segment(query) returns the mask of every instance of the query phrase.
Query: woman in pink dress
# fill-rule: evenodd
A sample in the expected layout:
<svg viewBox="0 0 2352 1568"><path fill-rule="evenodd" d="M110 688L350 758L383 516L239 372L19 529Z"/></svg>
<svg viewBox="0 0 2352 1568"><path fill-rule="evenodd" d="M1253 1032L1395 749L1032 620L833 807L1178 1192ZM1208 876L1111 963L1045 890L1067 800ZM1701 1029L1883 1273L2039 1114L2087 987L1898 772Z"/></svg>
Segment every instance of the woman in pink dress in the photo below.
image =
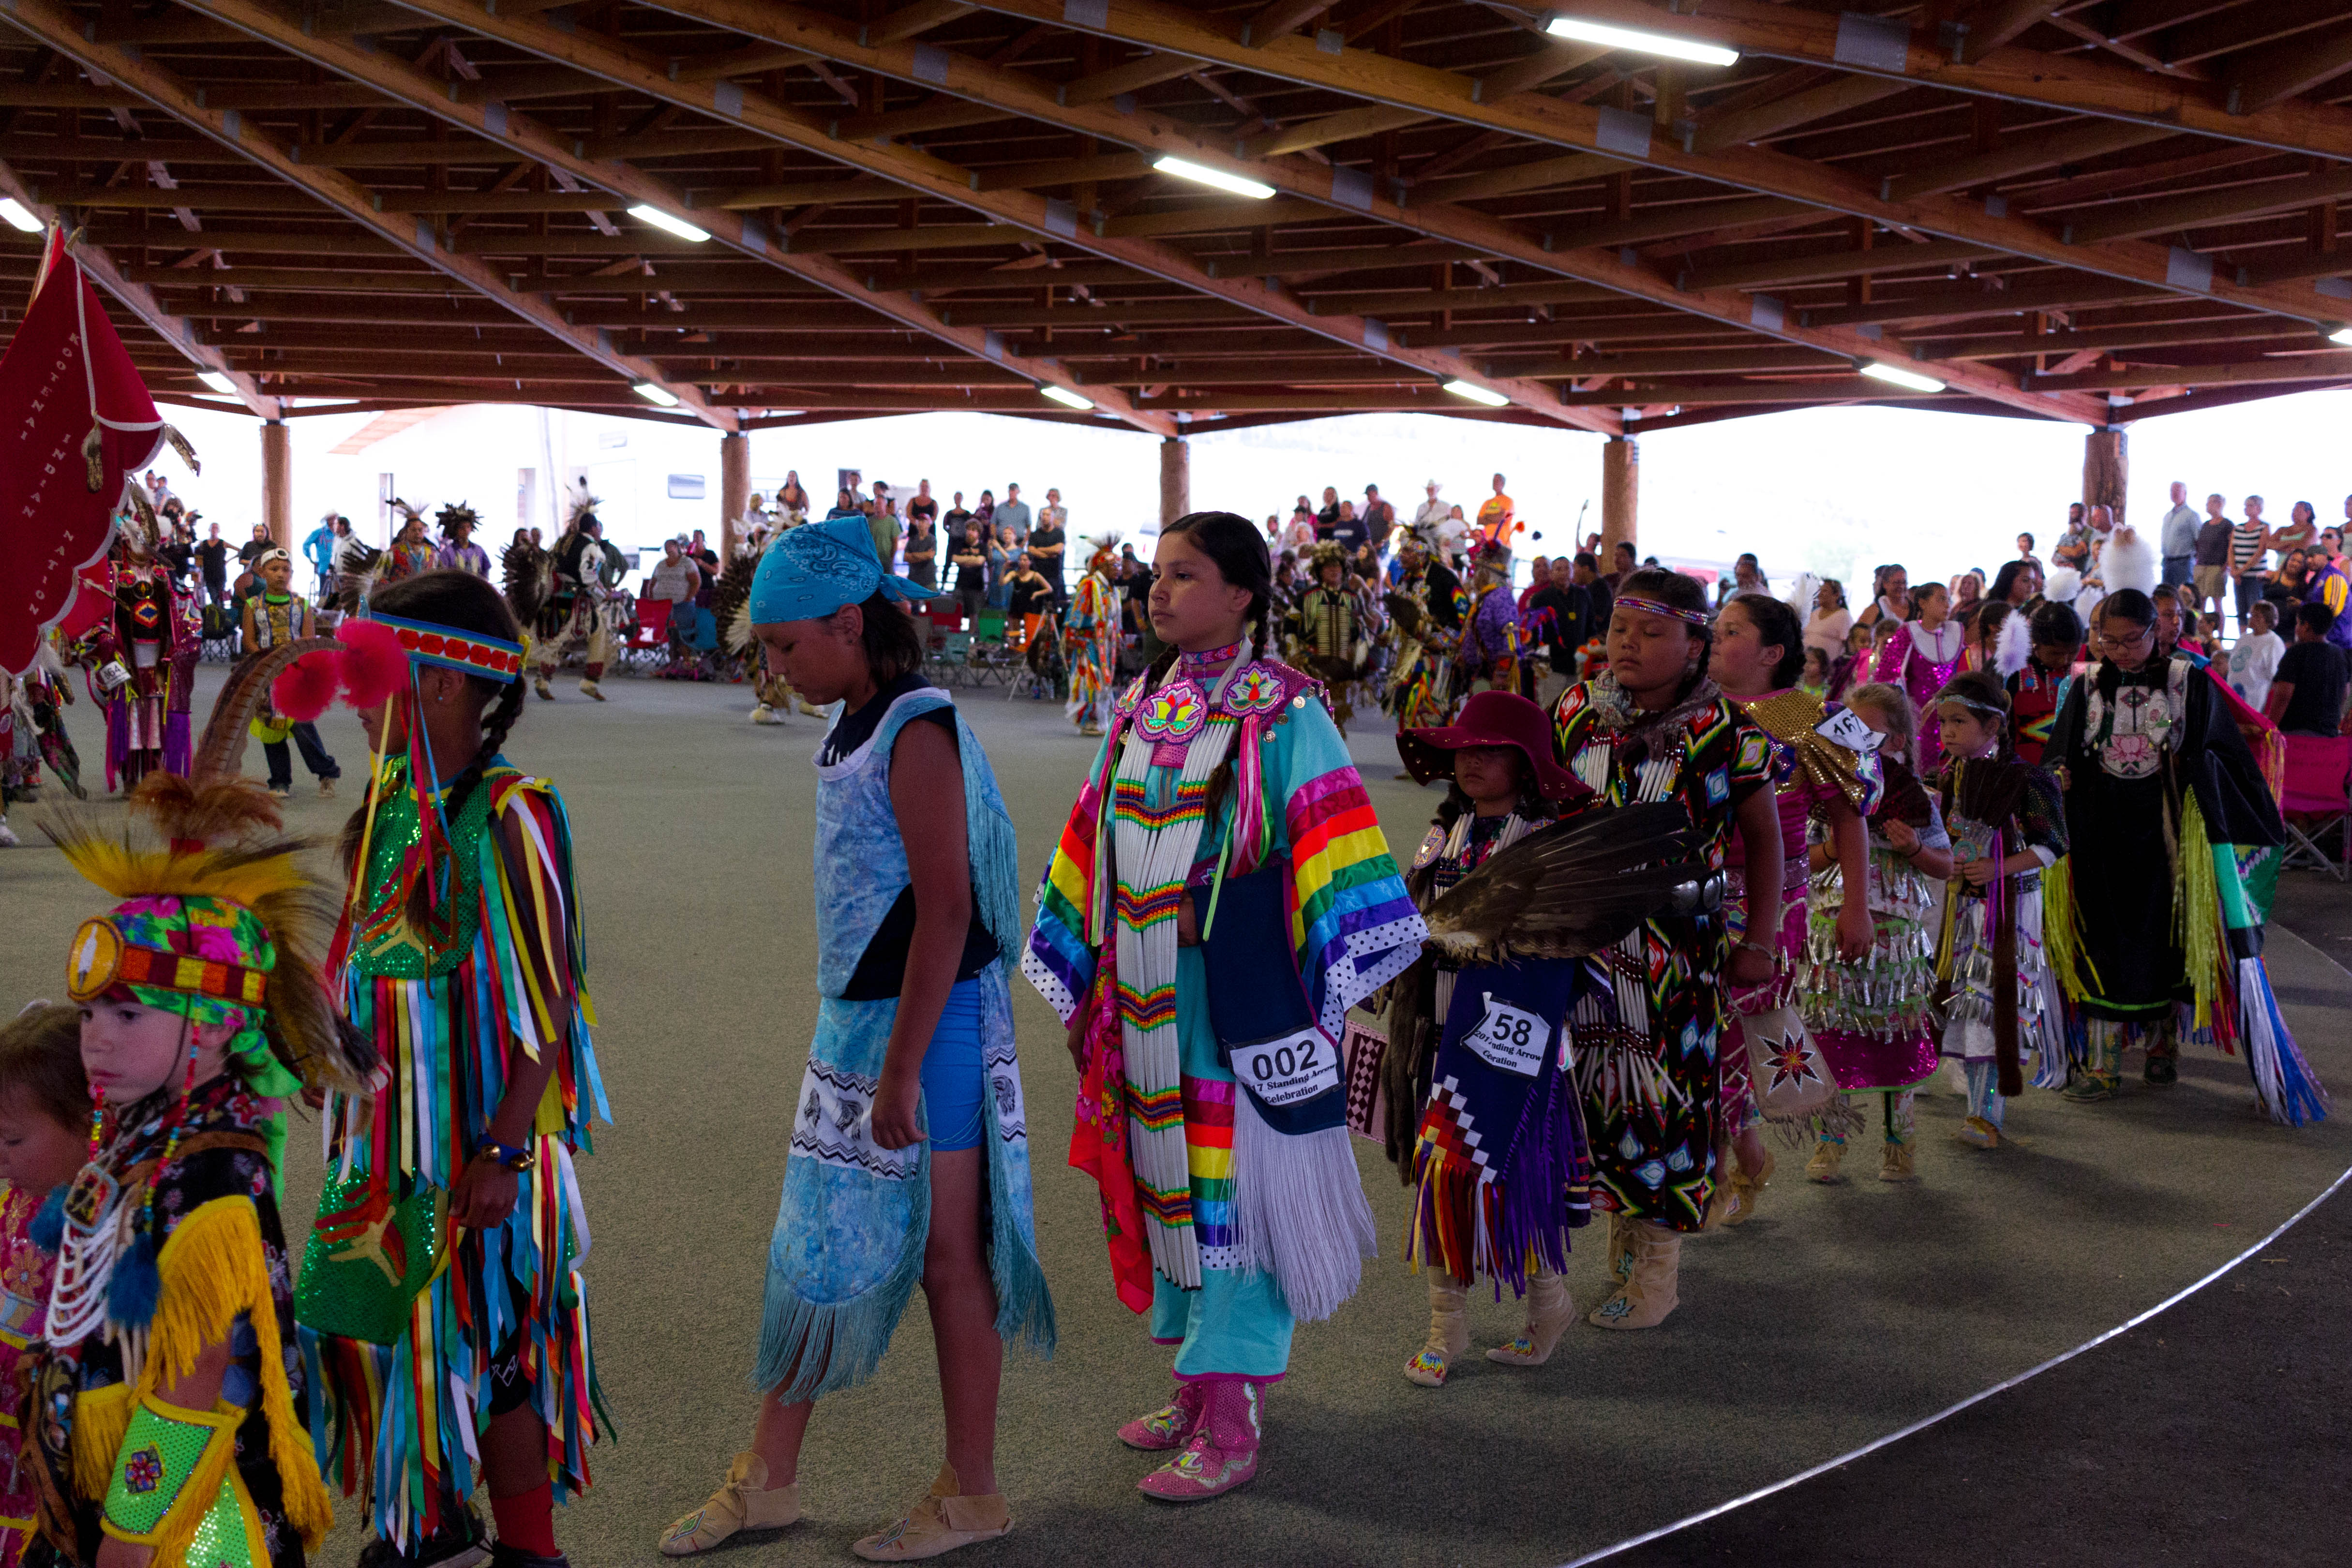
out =
<svg viewBox="0 0 2352 1568"><path fill-rule="evenodd" d="M1750 593L1731 598L1717 614L1711 672L1727 695L1764 733L1769 745L1785 864L1778 912L1748 909L1745 879L1734 868L1725 903L1726 924L1738 945L1766 950L1775 961L1771 977L1761 986L1727 988L1737 1023L1719 1055L1723 1123L1734 1156L1731 1179L1720 1186L1710 1221L1735 1225L1751 1216L1775 1164L1756 1126L1762 1115L1748 1075L1748 1019L1789 1007L1807 945L1808 825L1819 821L1838 862L1862 882L1868 848L1862 818L1877 805L1881 785L1874 754L1835 738L1864 729L1849 715L1795 685L1802 666L1802 627L1795 611L1780 601ZM1866 909L1859 906L1835 919L1832 945L1840 958L1855 959L1869 952L1874 935ZM1736 835L1727 866L1745 865Z"/></svg>
<svg viewBox="0 0 2352 1568"><path fill-rule="evenodd" d="M1966 640L1963 629L1950 618L1950 594L1941 583L1930 581L1910 594L1911 618L1898 627L1880 651L1871 678L1900 686L1919 711L1924 711L1962 665ZM1922 778L1933 778L1941 762L1941 744L1933 726L1923 726L1918 743L1917 771Z"/></svg>

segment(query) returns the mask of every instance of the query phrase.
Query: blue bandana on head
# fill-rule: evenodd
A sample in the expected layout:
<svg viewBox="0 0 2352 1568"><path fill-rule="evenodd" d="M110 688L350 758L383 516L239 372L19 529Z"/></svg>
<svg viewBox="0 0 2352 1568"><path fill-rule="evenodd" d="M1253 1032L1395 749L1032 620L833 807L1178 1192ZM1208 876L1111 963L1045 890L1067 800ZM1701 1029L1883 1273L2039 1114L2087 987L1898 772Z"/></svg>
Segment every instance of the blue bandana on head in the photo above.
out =
<svg viewBox="0 0 2352 1568"><path fill-rule="evenodd" d="M751 622L761 624L820 618L847 605L860 603L878 590L896 601L940 598L941 593L885 571L877 562L869 524L862 514L849 512L784 531L769 546L757 570L749 601Z"/></svg>

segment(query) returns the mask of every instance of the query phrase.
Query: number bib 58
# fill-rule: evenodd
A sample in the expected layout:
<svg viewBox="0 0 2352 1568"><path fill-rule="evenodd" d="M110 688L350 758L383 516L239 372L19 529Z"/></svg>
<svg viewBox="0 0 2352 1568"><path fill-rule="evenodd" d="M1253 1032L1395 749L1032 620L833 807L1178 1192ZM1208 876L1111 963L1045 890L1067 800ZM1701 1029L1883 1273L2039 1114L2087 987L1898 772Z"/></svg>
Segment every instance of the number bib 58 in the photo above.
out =
<svg viewBox="0 0 2352 1568"><path fill-rule="evenodd" d="M1462 1042L1493 1067L1519 1075L1533 1077L1539 1071L1551 1038L1551 1026L1541 1017L1496 999L1487 992L1484 1015Z"/></svg>

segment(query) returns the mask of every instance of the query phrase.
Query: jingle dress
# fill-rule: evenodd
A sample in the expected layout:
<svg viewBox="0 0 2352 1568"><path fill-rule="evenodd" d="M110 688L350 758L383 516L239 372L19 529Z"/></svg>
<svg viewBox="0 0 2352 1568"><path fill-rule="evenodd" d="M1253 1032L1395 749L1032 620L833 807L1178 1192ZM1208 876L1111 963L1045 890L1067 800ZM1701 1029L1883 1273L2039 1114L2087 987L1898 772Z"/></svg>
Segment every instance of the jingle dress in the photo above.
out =
<svg viewBox="0 0 2352 1568"><path fill-rule="evenodd" d="M611 1121L589 1034L584 935L573 884L571 824L556 788L495 758L446 823L451 890L424 929L412 924L410 900L423 825L405 754L386 760L328 971L348 1020L376 1045L390 1078L376 1096L330 1095L326 1112L329 1176L297 1291L303 1348L317 1390L310 1422L322 1463L338 1471L347 1496L372 1472L376 1533L410 1551L452 1522L452 1511L474 1490L478 1437L496 1411L530 1405L547 1425L555 1496L583 1491L601 1406L580 1270L590 1242L572 1155L591 1151L590 1116ZM533 1156L509 1218L488 1230L446 1227L446 1194L485 1140L506 1088L509 1045L555 1053L554 1070L526 1144Z"/></svg>
<svg viewBox="0 0 2352 1568"><path fill-rule="evenodd" d="M1954 620L1948 619L1934 632L1927 632L1921 622L1908 620L1898 626L1878 654L1872 679L1898 685L1922 715L1931 712L1934 698L1962 666L1966 638L1964 631ZM1916 741L1918 770L1923 777L1933 777L1941 761L1941 740L1935 725L1922 723Z"/></svg>
<svg viewBox="0 0 2352 1568"><path fill-rule="evenodd" d="M1940 884L1895 851L1885 830L1891 817L1909 822L1925 848L1946 849L1951 841L1935 800L1901 760L1879 758L1886 789L1877 808L1865 818L1868 850L1865 894L1873 919L1874 939L1870 953L1852 962L1839 958L1836 925L1847 895L1842 866L1835 861L1810 878L1806 942L1798 978L1801 1010L1843 1092L1899 1092L1930 1077L1937 1061L1934 962L1943 898ZM1908 1128L1898 1109L1890 1106L1890 1129Z"/></svg>
<svg viewBox="0 0 2352 1568"><path fill-rule="evenodd" d="M1015 836L984 751L945 693L908 674L877 695L884 709L869 737L832 761L832 737L819 754L814 888L818 926L816 1030L796 1101L779 1211L769 1248L762 1330L754 1385L789 1405L862 1383L873 1375L921 1273L929 1220L930 1144L886 1150L872 1139L870 1107L880 1086L905 961L887 978L888 994L857 1000L862 960L898 917L911 937L914 906L909 865L888 788L895 744L910 721L949 724L961 757L975 921L955 991L977 1004L987 1126L989 1253L1000 1336L1050 1354L1055 1337L1054 1310L1036 1256L1022 1090L1004 959L1022 939ZM924 1095L923 1126L941 1130Z"/></svg>
<svg viewBox="0 0 2352 1568"><path fill-rule="evenodd" d="M1969 1082L1970 1113L2000 1127L2003 1097L2021 1092L2021 1065L2026 1055L2036 1055L2035 1086L2060 1089L2067 1080L2065 1006L2045 954L2042 887L2044 873L2068 852L2067 822L2055 781L2046 770L2014 760L1953 758L1939 781L1939 800L1950 841L1955 874L1945 883L1936 966L1942 1055L1962 1062ZM1974 889L1958 873L1960 865L2031 852L2041 868L2004 875L1990 889Z"/></svg>
<svg viewBox="0 0 2352 1568"><path fill-rule="evenodd" d="M1593 1207L1682 1232L1701 1229L1715 1180L1721 1102L1717 1054L1724 1042L1727 1002L1721 977L1730 942L1724 911L1701 908L1689 914L1660 911L1591 963L1606 969L1606 990L1580 998L1571 1017L1579 1088L1594 1164ZM1568 687L1553 711L1555 749L1564 767L1613 805L1666 800L1683 807L1694 830L1690 852L1710 882L1724 871L1737 807L1772 779L1771 740L1709 681L1661 714L1638 714L1607 673Z"/></svg>
<svg viewBox="0 0 2352 1568"><path fill-rule="evenodd" d="M1864 728L1841 707L1798 688L1729 700L1768 737L1783 858L1779 917L1768 937L1759 932L1758 940L1773 953L1774 975L1757 987L1729 987L1728 997L1738 1028L1722 1061L1726 1130L1736 1134L1758 1118L1759 1109L1751 1084L1743 1019L1790 1006L1808 946L1808 827L1817 820L1826 825L1829 802L1841 799L1863 816L1875 809L1884 789L1876 755L1831 739L1832 728L1850 737ZM1723 913L1729 944L1747 939L1749 923L1744 840L1735 821L1726 852L1727 891Z"/></svg>
<svg viewBox="0 0 2352 1568"><path fill-rule="evenodd" d="M54 1206L64 1225L63 1246L29 1387L23 1475L38 1484L41 1532L71 1561L90 1562L103 1532L156 1546L156 1568L299 1568L332 1523L331 1506L298 1416L307 1372L296 1347L289 1266L277 1207L267 1125L278 1109L226 1072L196 1086L174 1128L175 1084L139 1103ZM159 1292L141 1356L129 1354L128 1333L111 1320L110 1283L120 1218L141 1205L151 1178ZM231 1357L213 1410L186 1411L163 1401L159 1388L189 1368L205 1344L226 1341ZM125 1440L135 1427L144 1440L135 1448Z"/></svg>
<svg viewBox="0 0 2352 1568"><path fill-rule="evenodd" d="M1268 906L1287 929L1265 945L1276 986L1304 988L1303 1011L1329 1047L1329 1101L1340 1098L1335 1056L1348 1011L1412 963L1426 928L1404 889L1370 801L1313 680L1288 665L1221 650L1129 685L1047 870L1022 970L1066 1023L1083 1003L1092 1021L1071 1163L1097 1176L1116 1288L1131 1311L1150 1311L1152 1339L1176 1347L1177 1377L1270 1380L1286 1373L1295 1321L1328 1316L1353 1291L1375 1237L1343 1124L1295 1135L1275 1131L1225 1060L1211 1013L1212 894L1267 874L1279 880ZM1176 904L1193 895L1204 945L1177 946ZM1211 774L1228 779L1211 802Z"/></svg>

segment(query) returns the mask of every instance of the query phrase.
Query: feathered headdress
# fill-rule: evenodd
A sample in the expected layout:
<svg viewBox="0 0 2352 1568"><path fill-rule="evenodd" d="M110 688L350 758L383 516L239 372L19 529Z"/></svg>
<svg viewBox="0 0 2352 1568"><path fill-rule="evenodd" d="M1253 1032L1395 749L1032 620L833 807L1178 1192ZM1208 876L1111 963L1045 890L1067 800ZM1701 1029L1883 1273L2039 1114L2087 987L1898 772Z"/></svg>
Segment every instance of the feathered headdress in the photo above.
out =
<svg viewBox="0 0 2352 1568"><path fill-rule="evenodd" d="M2071 567L2059 567L2048 572L2044 580L2044 599L2053 602L2072 603L2080 593L2083 583L2082 572Z"/></svg>
<svg viewBox="0 0 2352 1568"><path fill-rule="evenodd" d="M132 810L163 843L142 848L128 830L119 838L103 837L89 823L69 817L46 830L77 871L119 902L109 915L83 923L68 961L69 995L82 1002L123 985L144 1005L183 1013L194 1022L240 1025L228 1051L257 1093L283 1097L306 1085L366 1092L376 1064L372 1046L341 1028L320 970L336 916L330 894L300 864L308 842L282 834L278 802L251 779L196 781L174 774L149 775L131 797Z"/></svg>
<svg viewBox="0 0 2352 1568"><path fill-rule="evenodd" d="M444 538L455 539L459 528L473 528L478 527L479 521L478 513L463 501L442 506L436 514L436 521Z"/></svg>
<svg viewBox="0 0 2352 1568"><path fill-rule="evenodd" d="M387 503L401 515L401 525L394 529L395 534L409 524L421 522L424 516L422 508L412 505L395 496Z"/></svg>
<svg viewBox="0 0 2352 1568"><path fill-rule="evenodd" d="M585 523L593 521L601 523L595 513L598 498L588 493L584 486L572 495L571 510L563 531L567 534L579 530Z"/></svg>
<svg viewBox="0 0 2352 1568"><path fill-rule="evenodd" d="M1344 566L1347 556L1343 547L1338 540L1324 540L1316 544L1309 553L1309 567L1318 575L1326 565L1339 564Z"/></svg>

